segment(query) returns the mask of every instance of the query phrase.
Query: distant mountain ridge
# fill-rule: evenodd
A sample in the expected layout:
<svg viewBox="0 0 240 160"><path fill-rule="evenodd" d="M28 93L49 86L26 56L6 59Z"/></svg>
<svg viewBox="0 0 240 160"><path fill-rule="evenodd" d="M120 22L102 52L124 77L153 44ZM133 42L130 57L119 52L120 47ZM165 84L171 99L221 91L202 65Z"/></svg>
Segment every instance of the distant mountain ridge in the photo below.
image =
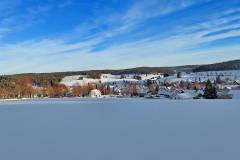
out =
<svg viewBox="0 0 240 160"><path fill-rule="evenodd" d="M21 74L9 75L8 76L12 77L21 76L25 76L36 77L41 78L39 77L44 77L47 79L50 77L55 77L62 78L66 76L77 75L84 74L82 75L95 74L106 74L108 73L117 75L126 74L142 74L157 73L161 73L188 72L195 72L210 71L231 70L240 70L240 60L231 60L233 61L229 61L211 64L199 65L185 65L181 66L165 67L140 67L124 69L119 69L115 70L113 69L97 70L77 71L62 72L42 73L25 73Z"/></svg>
<svg viewBox="0 0 240 160"><path fill-rule="evenodd" d="M4 75L0 76L0 83L11 82L15 82L19 77L23 76L27 76L31 78L33 80L34 84L41 86L46 86L50 84L52 85L54 84L58 84L62 79L63 78L67 76L80 75L86 75L90 77L91 78L97 78L102 74L107 74L107 73L116 75L131 74L140 74L161 73L165 73L172 74L178 72L196 72L209 71L230 70L240 70L240 60L232 60L234 61L230 61L212 64L202 65L189 65L170 67L139 67L126 69L112 70L99 70L77 71L61 72L45 73L27 73L11 75ZM12 83L8 83L5 85L8 85Z"/></svg>
<svg viewBox="0 0 240 160"><path fill-rule="evenodd" d="M214 71L229 70L239 70L240 68L240 60L231 60L233 61L229 61L218 63L205 65L201 65L195 68L193 68L193 72L209 71Z"/></svg>

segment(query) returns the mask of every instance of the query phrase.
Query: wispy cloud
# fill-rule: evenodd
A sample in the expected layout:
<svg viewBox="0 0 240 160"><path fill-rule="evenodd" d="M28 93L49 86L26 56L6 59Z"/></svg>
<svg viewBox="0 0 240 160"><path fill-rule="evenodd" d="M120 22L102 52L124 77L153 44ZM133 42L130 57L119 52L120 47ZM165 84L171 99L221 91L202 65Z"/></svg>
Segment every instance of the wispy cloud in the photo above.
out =
<svg viewBox="0 0 240 160"><path fill-rule="evenodd" d="M38 6L30 8L23 10L19 13L17 12L16 14L15 12L8 14L4 16L3 17L0 22L0 26L1 30L0 35L1 37L5 36L10 33L17 32L25 29L28 27L41 21L37 16L40 14L45 12L50 9L50 7L46 5L47 6ZM12 9L14 10L15 8L13 7ZM5 5L7 5L6 3Z"/></svg>
<svg viewBox="0 0 240 160"><path fill-rule="evenodd" d="M159 1L157 0L143 0L135 3L126 11L124 13L118 14L114 14L106 17L106 16L95 19L93 22L89 23L85 23L82 25L78 26L75 30L79 33L85 33L91 30L100 26L108 26L106 30L103 29L98 32L97 36L113 37L118 35L121 34L128 33L137 28L141 23L145 22L150 19L166 15L172 13L176 12L183 9L198 3L202 1L197 0L193 2L194 1L186 0L178 0L180 1L168 0Z"/></svg>
<svg viewBox="0 0 240 160"><path fill-rule="evenodd" d="M155 66L188 64L205 63L236 58L240 58L240 49L239 45L233 44L226 46L215 46L202 48L200 46L233 37L240 37L240 15L238 6L228 9L224 9L223 13L210 12L207 18L195 20L198 16L191 15L180 12L199 4L210 3L210 1L196 0L198 1L182 0L177 1L171 0L162 0L164 1L153 0L137 1L127 9L118 14L114 12L107 17L100 15L86 22L82 22L72 30L67 33L63 33L52 38L32 39L14 43L2 43L0 46L0 68L5 68L2 73L31 72L78 70L93 69L116 68L123 68L139 66ZM16 29L12 26L22 26L27 20L31 24L38 20L37 15L51 10L55 6L49 5L45 6L43 5L27 10L28 15L24 14L22 19L21 15L11 18L11 16L0 22L0 35L6 34ZM180 13L184 16L188 15L190 19L194 19L193 23L181 23L181 19L164 19L165 16L176 15ZM174 29L158 30L161 26L168 25L163 22L178 21L177 26L168 26ZM154 34L149 34L147 30L149 23L153 23L151 27L155 27ZM72 0L66 3L62 3L62 7L74 4ZM107 42L107 46L100 49L97 48ZM154 23L150 21L156 19L162 22ZM143 26L143 30L139 31L139 26ZM140 34L145 36L132 36ZM17 64L15 68L11 64ZM17 19L21 19L16 22L13 22Z"/></svg>
<svg viewBox="0 0 240 160"><path fill-rule="evenodd" d="M40 23L44 23L44 19L47 15L48 12L58 7L63 8L67 6L72 4L75 0L69 0L65 1L59 0L57 3L53 1L49 1L47 0L46 3L41 3L36 5L26 6L22 7L26 2L22 0L13 0L9 1L3 0L0 3L0 18L1 16L0 23L0 38L6 36L10 33L13 33L25 30L29 27Z"/></svg>

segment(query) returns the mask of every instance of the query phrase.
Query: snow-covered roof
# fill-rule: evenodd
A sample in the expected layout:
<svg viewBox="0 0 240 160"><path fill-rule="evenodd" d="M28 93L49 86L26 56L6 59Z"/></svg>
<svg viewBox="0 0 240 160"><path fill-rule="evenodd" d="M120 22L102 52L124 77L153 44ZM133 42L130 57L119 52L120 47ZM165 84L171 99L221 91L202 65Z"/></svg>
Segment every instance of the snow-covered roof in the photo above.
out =
<svg viewBox="0 0 240 160"><path fill-rule="evenodd" d="M93 97L100 97L101 96L101 92L97 89L93 89L92 91L91 89L90 96Z"/></svg>

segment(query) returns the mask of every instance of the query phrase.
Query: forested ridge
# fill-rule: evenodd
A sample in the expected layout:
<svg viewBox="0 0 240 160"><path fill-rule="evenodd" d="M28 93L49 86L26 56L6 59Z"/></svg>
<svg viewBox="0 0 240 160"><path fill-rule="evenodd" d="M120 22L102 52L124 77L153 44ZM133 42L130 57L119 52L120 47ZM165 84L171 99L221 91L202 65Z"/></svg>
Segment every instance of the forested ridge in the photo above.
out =
<svg viewBox="0 0 240 160"><path fill-rule="evenodd" d="M230 61L212 64L202 65L187 65L183 66L167 67L139 67L126 69L112 70L108 69L104 70L99 70L77 71L61 72L45 73L28 73L9 75L2 75L0 78L0 86L11 85L12 82L16 82L17 78L25 76L30 77L35 85L42 86L51 85L59 83L63 77L67 76L78 75L87 75L92 78L98 78L100 74L102 74L109 73L114 75L131 74L140 74L161 73L167 73L172 74L175 72L183 71L188 72L214 71L225 70L235 70L240 69L240 60L232 60L234 61Z"/></svg>

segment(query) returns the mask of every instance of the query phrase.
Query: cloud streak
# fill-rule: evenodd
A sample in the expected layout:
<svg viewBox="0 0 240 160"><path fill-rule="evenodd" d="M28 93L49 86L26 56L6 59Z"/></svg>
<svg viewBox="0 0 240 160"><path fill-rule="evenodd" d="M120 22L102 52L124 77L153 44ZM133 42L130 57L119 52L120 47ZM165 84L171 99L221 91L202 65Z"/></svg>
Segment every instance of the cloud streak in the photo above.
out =
<svg viewBox="0 0 240 160"><path fill-rule="evenodd" d="M185 0L173 1L175 0L165 1L150 0L133 3L130 7L119 14L114 13L106 17L98 16L89 21L83 22L66 33L49 38L32 39L14 43L2 43L0 46L0 68L4 68L3 74L11 73L30 72L46 72L76 70L101 69L114 68L123 68L141 66L155 66L191 64L208 63L236 58L240 58L240 46L233 43L221 46L213 45L210 47L201 47L204 45L209 45L218 41L240 36L240 15L238 7L227 8L220 14L210 10L207 18L197 20L199 15L187 11L200 4L215 4L211 1L195 1ZM45 13L57 6L62 7L74 5L73 0L60 6L55 4L47 6L41 5L28 10L26 13L31 13L27 17L24 13L22 20L15 23L14 20L22 16L17 14L11 21L11 16L0 21L0 35L4 36L12 30L18 30L12 26L17 23L17 27L22 26L24 21L32 25L37 18L39 14ZM196 20L190 23L184 23L184 17L188 15L190 20ZM177 16L182 13L182 19L169 19ZM166 31L160 28L165 25ZM176 24L174 21L180 21ZM15 67L11 64L16 64ZM143 29L141 31L140 25Z"/></svg>

